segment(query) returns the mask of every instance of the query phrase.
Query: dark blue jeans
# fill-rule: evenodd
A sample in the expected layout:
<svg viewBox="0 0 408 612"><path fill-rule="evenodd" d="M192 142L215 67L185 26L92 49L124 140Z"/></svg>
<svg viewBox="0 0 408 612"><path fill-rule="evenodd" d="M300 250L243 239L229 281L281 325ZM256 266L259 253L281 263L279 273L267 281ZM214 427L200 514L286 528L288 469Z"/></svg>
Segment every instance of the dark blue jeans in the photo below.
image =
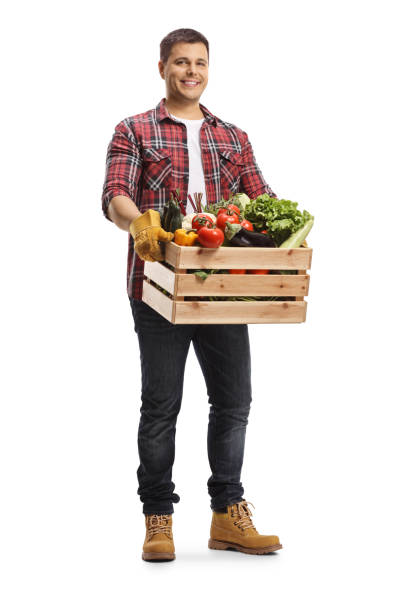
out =
<svg viewBox="0 0 408 612"><path fill-rule="evenodd" d="M145 303L129 297L140 349L141 371L141 398L142 402L138 433L138 447L140 463L137 473L139 487L137 492L143 503L143 514L170 514L174 512L173 503L179 502L180 498L174 491L175 485L172 481L172 471L175 455L175 441L176 423L182 401L185 366L191 340L205 379L210 407L207 440L208 456L211 472L207 485L211 501L210 507L215 510L243 500L244 489L240 480L243 461L246 430L251 401L251 365L248 329L246 324L172 324Z"/></svg>

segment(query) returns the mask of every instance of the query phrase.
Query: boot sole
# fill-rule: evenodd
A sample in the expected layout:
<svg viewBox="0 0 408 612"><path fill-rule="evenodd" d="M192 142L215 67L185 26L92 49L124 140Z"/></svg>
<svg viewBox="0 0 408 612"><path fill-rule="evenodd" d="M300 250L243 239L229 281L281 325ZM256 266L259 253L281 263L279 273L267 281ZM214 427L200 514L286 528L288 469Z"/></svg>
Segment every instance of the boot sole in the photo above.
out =
<svg viewBox="0 0 408 612"><path fill-rule="evenodd" d="M147 561L162 560L168 560L166 561L174 560L176 557L175 553L167 552L143 552L142 555L142 559Z"/></svg>
<svg viewBox="0 0 408 612"><path fill-rule="evenodd" d="M223 550L234 549L241 552L249 554L265 554L276 551L283 548L281 544L277 544L266 547L252 548L244 547L238 544L232 542L228 542L216 540L210 538L208 542L208 548L218 550Z"/></svg>

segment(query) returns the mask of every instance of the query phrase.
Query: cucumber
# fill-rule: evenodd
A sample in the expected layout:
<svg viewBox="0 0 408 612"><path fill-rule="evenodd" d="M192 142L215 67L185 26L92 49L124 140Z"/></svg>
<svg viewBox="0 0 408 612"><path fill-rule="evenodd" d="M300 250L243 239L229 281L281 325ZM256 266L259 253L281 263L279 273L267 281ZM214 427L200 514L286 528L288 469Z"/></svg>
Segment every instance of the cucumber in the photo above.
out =
<svg viewBox="0 0 408 612"><path fill-rule="evenodd" d="M183 217L181 213L180 208L176 205L174 205L174 209L169 225L169 231L174 233L176 230L182 228L182 225Z"/></svg>

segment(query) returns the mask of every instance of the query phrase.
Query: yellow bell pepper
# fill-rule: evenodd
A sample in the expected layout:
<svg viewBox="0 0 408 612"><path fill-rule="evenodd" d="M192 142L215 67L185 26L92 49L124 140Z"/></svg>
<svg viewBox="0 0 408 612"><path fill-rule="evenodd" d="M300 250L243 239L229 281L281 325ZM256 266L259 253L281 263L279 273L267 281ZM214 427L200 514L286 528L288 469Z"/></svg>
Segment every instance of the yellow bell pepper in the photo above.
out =
<svg viewBox="0 0 408 612"><path fill-rule="evenodd" d="M174 234L174 242L181 246L193 246L197 240L198 236L197 232L193 231L189 231L184 229L177 229Z"/></svg>

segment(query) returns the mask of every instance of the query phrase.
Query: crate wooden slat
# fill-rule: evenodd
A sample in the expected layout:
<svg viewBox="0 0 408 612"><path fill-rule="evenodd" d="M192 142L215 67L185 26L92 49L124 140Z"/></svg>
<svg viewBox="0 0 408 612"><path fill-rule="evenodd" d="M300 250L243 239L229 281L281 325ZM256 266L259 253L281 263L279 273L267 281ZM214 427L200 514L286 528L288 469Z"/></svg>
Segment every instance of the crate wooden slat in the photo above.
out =
<svg viewBox="0 0 408 612"><path fill-rule="evenodd" d="M297 323L305 321L307 306L304 296L308 295L310 278L306 271L311 267L312 249L307 247L292 249L237 247L221 247L217 249L207 249L200 247L182 247L173 243L164 244L165 262L175 269L172 269L160 262L145 262L144 271L146 278L143 283L143 300L173 324L200 323L204 324L247 323ZM243 269L296 270L297 274L240 275L220 274L209 275L204 281L192 273L186 273L190 269ZM246 301L236 300L209 300L187 299L207 296L253 296L264 297L273 296L294 297L294 300L283 301L263 300ZM157 287L162 287L171 295L167 296Z"/></svg>
<svg viewBox="0 0 408 612"><path fill-rule="evenodd" d="M311 268L312 248L304 248L288 249L249 247L220 247L216 249L211 249L200 247L182 247L171 242L165 244L165 261L176 268L203 269L239 269L243 268L250 269L274 269L278 270L295 269L307 269Z"/></svg>
<svg viewBox="0 0 408 612"><path fill-rule="evenodd" d="M159 290L155 288L152 284L144 280L143 283L143 294L142 298L144 302L150 306L165 318L171 322L173 322L173 307L174 301L170 299L164 294Z"/></svg>
<svg viewBox="0 0 408 612"><path fill-rule="evenodd" d="M176 301L165 295L153 285L144 279L143 284L143 300L168 320L173 323L184 324L217 324L250 323L295 323L304 322L306 317L307 301L287 301L276 302L272 301L254 302L235 301L231 302L215 301Z"/></svg>
<svg viewBox="0 0 408 612"><path fill-rule="evenodd" d="M310 277L306 273L295 275L291 274L285 275L278 274L260 275L244 275L216 274L208 276L204 281L194 274L180 274L173 271L158 262L146 262L144 271L146 276L173 295L182 296L290 296L303 296L308 295L309 281Z"/></svg>

